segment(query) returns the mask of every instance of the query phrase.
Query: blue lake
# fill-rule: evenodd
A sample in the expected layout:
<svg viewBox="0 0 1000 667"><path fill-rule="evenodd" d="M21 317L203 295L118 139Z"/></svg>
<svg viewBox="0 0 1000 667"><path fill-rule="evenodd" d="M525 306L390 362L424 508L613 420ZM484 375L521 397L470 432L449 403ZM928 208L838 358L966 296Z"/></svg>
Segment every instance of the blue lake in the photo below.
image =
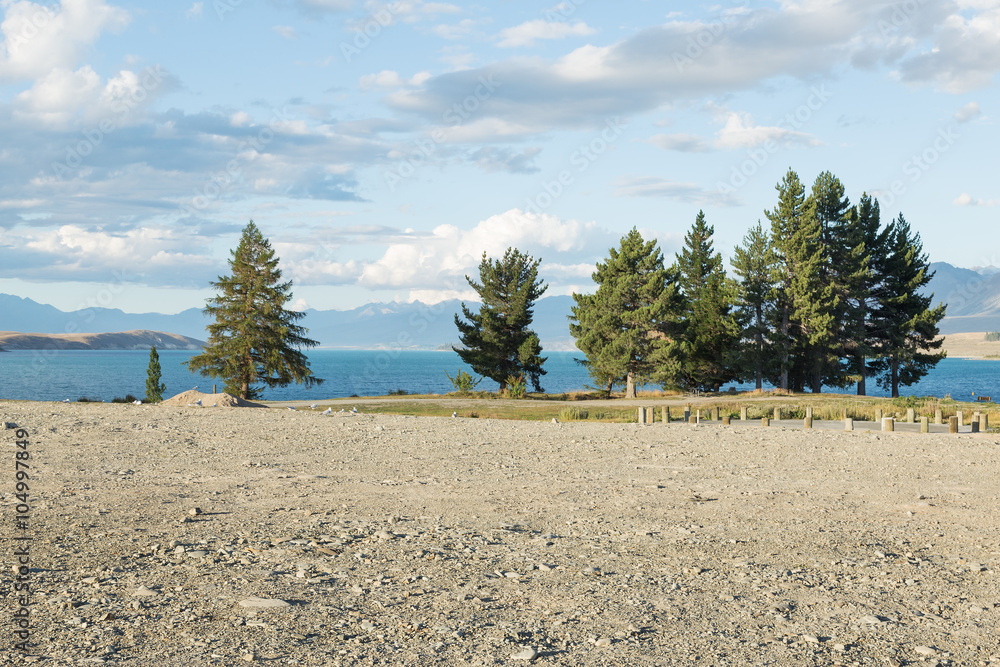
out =
<svg viewBox="0 0 1000 667"><path fill-rule="evenodd" d="M130 394L144 397L149 351L38 351L0 352L0 399L74 401L83 396L107 401ZM342 397L383 395L399 388L411 393L447 393L452 387L445 373L453 375L460 369L470 371L453 351L408 351L313 350L308 355L313 373L327 381L319 387L308 390L299 385L266 391L266 400L317 400ZM951 397L960 400L972 400L973 393L1000 398L1000 361L945 359L917 385L900 389L903 395ZM551 393L584 389L589 382L585 369L574 361L583 355L576 352L548 352L542 387ZM197 386L202 391L211 392L213 383L221 382L188 372L182 363L195 353L191 351L161 351L160 357L166 397ZM479 389L496 390L497 384L484 379ZM869 395L882 396L887 394L870 383ZM752 389L752 385L734 385L741 389Z"/></svg>

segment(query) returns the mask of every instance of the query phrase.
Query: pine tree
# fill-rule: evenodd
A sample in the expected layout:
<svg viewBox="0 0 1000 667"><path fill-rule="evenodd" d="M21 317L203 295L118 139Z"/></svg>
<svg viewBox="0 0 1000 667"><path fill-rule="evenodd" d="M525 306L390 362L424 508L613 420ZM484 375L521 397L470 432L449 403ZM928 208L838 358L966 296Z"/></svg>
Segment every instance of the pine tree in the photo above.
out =
<svg viewBox="0 0 1000 667"><path fill-rule="evenodd" d="M684 324L679 382L683 388L714 391L735 377L734 361L739 333L738 325L731 311L734 287L726 277L721 256L714 251L712 240L714 228L706 223L704 212L700 210L694 224L685 237L685 245L676 259L676 269L679 274L679 284L684 301L682 316Z"/></svg>
<svg viewBox="0 0 1000 667"><path fill-rule="evenodd" d="M540 376L547 373L542 367L546 359L540 356L542 349L537 335L529 328L532 322L534 302L548 289L537 277L540 261L509 247L501 260L490 261L484 251L479 268L481 284L466 276L466 280L483 301L478 314L471 312L463 302L461 307L466 323L456 313L455 322L460 334L461 348L453 348L466 363L478 374L492 379L498 383L502 392L507 389L508 378L524 375L537 392L541 392Z"/></svg>
<svg viewBox="0 0 1000 667"><path fill-rule="evenodd" d="M221 276L211 285L219 290L219 295L209 300L204 312L216 319L208 328L210 335L204 351L186 362L189 370L224 379L224 391L244 399L254 399L262 397L263 385L272 388L296 382L310 387L323 383L310 371L308 360L299 348L316 346L318 342L305 337L307 330L295 322L305 314L283 308L292 298L292 281L281 282L282 274L278 266L279 261L269 243L252 221L243 229L240 241L229 262L233 275Z"/></svg>
<svg viewBox="0 0 1000 667"><path fill-rule="evenodd" d="M737 320L742 327L740 350L736 363L736 372L742 381L754 380L756 389L762 389L764 378L770 375L775 361L775 352L770 333L770 323L774 318L776 257L768 235L759 221L744 238L742 246L735 247L732 263L733 270L739 279L737 283Z"/></svg>
<svg viewBox="0 0 1000 667"><path fill-rule="evenodd" d="M150 403L160 403L163 399L163 393L166 387L161 381L161 368L159 360L159 356L155 346L152 346L150 350L149 362L147 370L146 391L145 402Z"/></svg>
<svg viewBox="0 0 1000 667"><path fill-rule="evenodd" d="M878 380L880 386L891 393L892 398L899 397L899 387L915 384L947 354L940 350L943 341L939 337L938 325L945 314L945 304L932 309L933 295L923 296L920 292L933 277L934 272L929 271L929 260L924 252L919 233L914 233L901 213L892 223L888 241L883 280L878 292L877 328L881 335L880 355L885 359L886 368Z"/></svg>
<svg viewBox="0 0 1000 667"><path fill-rule="evenodd" d="M611 248L606 262L598 262L592 277L598 288L593 295L572 294L575 301L570 318L570 331L578 347L587 356L582 362L599 387L610 393L614 386L625 384L625 398L635 398L637 385L654 381L669 382L676 376L677 365L672 342L679 337L679 313L681 302L676 273L664 268L663 257L655 240L647 243L634 227L621 241L619 249Z"/></svg>
<svg viewBox="0 0 1000 667"><path fill-rule="evenodd" d="M776 344L782 353L776 385L784 390L802 391L808 383L816 394L821 391L823 370L830 360L829 350L837 300L832 286L821 281L820 268L824 261L824 250L821 239L822 230L816 214L816 202L805 197L804 188L796 173L790 169L780 184L776 185L779 195L778 207L765 213L771 222L772 241L778 260L776 280L778 284Z"/></svg>

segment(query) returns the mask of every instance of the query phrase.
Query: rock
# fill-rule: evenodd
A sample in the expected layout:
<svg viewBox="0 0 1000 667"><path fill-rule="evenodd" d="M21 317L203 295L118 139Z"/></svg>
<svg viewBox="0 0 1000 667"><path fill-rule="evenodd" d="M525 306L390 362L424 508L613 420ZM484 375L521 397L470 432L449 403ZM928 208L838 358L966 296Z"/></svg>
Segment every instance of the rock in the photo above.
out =
<svg viewBox="0 0 1000 667"><path fill-rule="evenodd" d="M376 629L376 625L370 621L366 620L361 623L360 626L361 629L369 632Z"/></svg>
<svg viewBox="0 0 1000 667"><path fill-rule="evenodd" d="M819 644L820 642L819 638L815 635L809 634L802 634L802 638L806 643Z"/></svg>
<svg viewBox="0 0 1000 667"><path fill-rule="evenodd" d="M382 530L375 533L375 537L381 540L391 540L395 538L395 535L387 531Z"/></svg>
<svg viewBox="0 0 1000 667"><path fill-rule="evenodd" d="M196 516L202 514L202 510L198 507L194 507L188 511L188 514L192 516Z"/></svg>
<svg viewBox="0 0 1000 667"><path fill-rule="evenodd" d="M252 597L239 602L239 606L247 608L282 608L290 606L288 602L278 599L271 599Z"/></svg>
<svg viewBox="0 0 1000 667"><path fill-rule="evenodd" d="M871 615L867 615L860 618L859 622L870 625L880 625L883 621L877 616Z"/></svg>
<svg viewBox="0 0 1000 667"><path fill-rule="evenodd" d="M143 596L147 597L151 596L155 596L159 594L157 591L150 589L141 584L133 594L135 596Z"/></svg>
<svg viewBox="0 0 1000 667"><path fill-rule="evenodd" d="M511 656L511 659L516 660L532 661L538 657L538 653L535 649L531 647L527 647L521 651Z"/></svg>
<svg viewBox="0 0 1000 667"><path fill-rule="evenodd" d="M914 652L920 655L925 656L930 656L936 654L937 651L931 647L921 645L914 648Z"/></svg>
<svg viewBox="0 0 1000 667"><path fill-rule="evenodd" d="M594 641L595 646L600 647L605 647L610 646L612 642L610 638L599 638Z"/></svg>

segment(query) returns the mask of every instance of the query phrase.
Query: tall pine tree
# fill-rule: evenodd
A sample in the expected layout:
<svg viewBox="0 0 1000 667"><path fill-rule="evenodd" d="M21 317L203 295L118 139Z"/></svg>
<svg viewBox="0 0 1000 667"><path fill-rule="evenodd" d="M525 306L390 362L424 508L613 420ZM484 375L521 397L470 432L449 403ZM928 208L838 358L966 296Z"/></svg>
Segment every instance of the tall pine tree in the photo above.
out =
<svg viewBox="0 0 1000 667"><path fill-rule="evenodd" d="M148 366L147 371L146 392L145 399L147 403L158 403L163 400L162 395L166 387L161 381L161 368L159 360L159 356L155 346L151 346Z"/></svg>
<svg viewBox="0 0 1000 667"><path fill-rule="evenodd" d="M683 311L684 331L680 349L679 383L683 388L714 391L735 377L735 356L740 329L732 312L734 286L726 277L721 255L713 250L714 227L707 224L703 210L699 211L694 224L685 237L685 245L677 256L676 267L679 277L678 281L684 301Z"/></svg>
<svg viewBox="0 0 1000 667"><path fill-rule="evenodd" d="M272 388L296 382L309 387L323 383L310 371L308 360L299 348L316 346L318 342L305 337L307 330L296 323L305 313L287 310L284 306L292 299L292 281L283 282L279 262L269 242L252 221L243 229L239 245L231 252L230 267L233 275L221 276L211 285L219 290L219 295L209 300L204 312L216 320L208 326L210 337L202 353L190 358L186 363L190 370L208 376L222 378L226 392L244 399L255 399L262 397L263 385Z"/></svg>
<svg viewBox="0 0 1000 667"><path fill-rule="evenodd" d="M801 391L809 385L814 393L821 392L823 372L830 360L830 350L837 299L832 285L822 283L821 267L826 259L821 237L822 229L817 216L815 201L806 198L804 188L796 173L790 169L776 188L780 196L778 206L765 214L771 222L772 241L778 260L776 280L778 284L776 345L783 351L776 384L783 390Z"/></svg>
<svg viewBox="0 0 1000 667"><path fill-rule="evenodd" d="M490 261L484 251L479 269L481 283L477 283L466 275L466 279L482 300L478 315L462 304L462 313L468 323L455 314L455 323L460 333L461 348L453 348L466 363L478 374L492 379L500 385L500 392L506 390L509 377L525 375L536 391L541 392L540 377L546 373L542 366L546 359L540 356L542 349L537 335L529 328L532 322L534 302L548 289L537 277L539 262L513 248L508 248L501 260Z"/></svg>
<svg viewBox="0 0 1000 667"><path fill-rule="evenodd" d="M775 349L770 335L771 323L774 319L776 258L769 235L758 220L757 226L751 229L743 240L743 244L735 248L731 264L737 278L737 304L736 317L742 329L735 371L742 381L754 380L756 389L762 389L764 377L771 376L775 360Z"/></svg>
<svg viewBox="0 0 1000 667"><path fill-rule="evenodd" d="M646 242L634 227L621 241L619 248L610 248L608 260L598 263L592 277L597 286L595 294L574 294L570 330L577 346L586 356L582 363L600 388L610 392L614 386L624 384L626 398L635 398L637 385L655 381L669 382L676 376L677 366L673 344L679 337L679 315L681 300L676 273L664 268L663 257L655 240Z"/></svg>
<svg viewBox="0 0 1000 667"><path fill-rule="evenodd" d="M879 300L876 326L881 335L880 355L885 359L886 368L877 382L895 398L899 396L899 387L915 384L946 355L940 350L943 341L939 337L938 325L945 314L945 304L932 309L933 294L925 296L920 293L935 274L929 270L929 259L924 253L920 234L913 232L901 213L893 222L888 240L883 280L878 291Z"/></svg>

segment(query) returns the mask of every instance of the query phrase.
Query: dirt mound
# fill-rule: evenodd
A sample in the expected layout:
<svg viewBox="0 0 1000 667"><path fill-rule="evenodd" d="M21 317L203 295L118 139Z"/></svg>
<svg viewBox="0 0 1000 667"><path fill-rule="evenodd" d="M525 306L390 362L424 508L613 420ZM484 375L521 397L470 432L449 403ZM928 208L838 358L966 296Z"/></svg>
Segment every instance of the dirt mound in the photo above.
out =
<svg viewBox="0 0 1000 667"><path fill-rule="evenodd" d="M252 402L236 397L227 393L208 394L193 390L188 390L163 401L161 405L176 407L194 406L199 407L268 407L265 405Z"/></svg>

